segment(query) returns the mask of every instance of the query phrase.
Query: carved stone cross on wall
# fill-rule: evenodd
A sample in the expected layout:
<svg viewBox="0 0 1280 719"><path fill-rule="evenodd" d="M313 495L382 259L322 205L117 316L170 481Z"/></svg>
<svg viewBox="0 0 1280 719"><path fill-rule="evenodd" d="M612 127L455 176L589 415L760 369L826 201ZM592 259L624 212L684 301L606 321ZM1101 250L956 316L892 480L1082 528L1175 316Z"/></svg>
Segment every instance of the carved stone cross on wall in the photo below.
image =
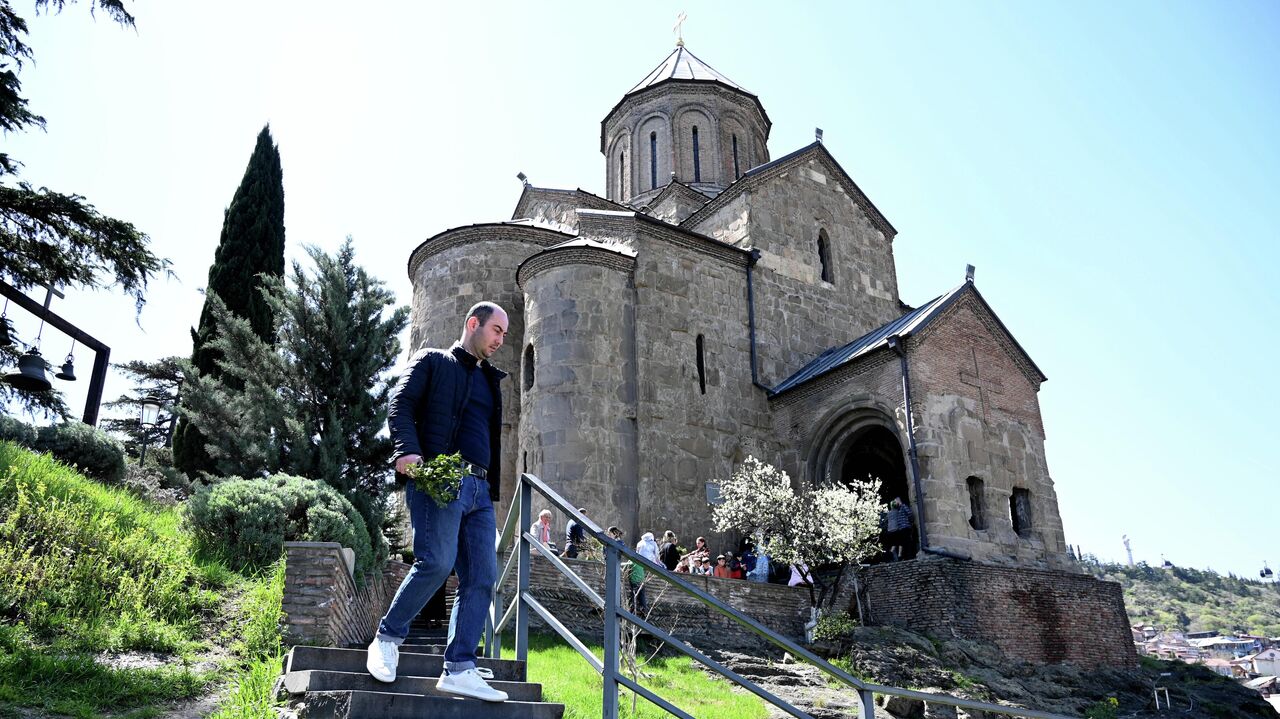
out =
<svg viewBox="0 0 1280 719"><path fill-rule="evenodd" d="M1002 393L1002 384L999 379L988 377L984 379L981 375L975 349L971 347L971 355L975 371L971 374L963 370L959 374L962 383L978 388L980 402L982 406L984 422L987 418L988 412L991 399L989 395Z"/></svg>

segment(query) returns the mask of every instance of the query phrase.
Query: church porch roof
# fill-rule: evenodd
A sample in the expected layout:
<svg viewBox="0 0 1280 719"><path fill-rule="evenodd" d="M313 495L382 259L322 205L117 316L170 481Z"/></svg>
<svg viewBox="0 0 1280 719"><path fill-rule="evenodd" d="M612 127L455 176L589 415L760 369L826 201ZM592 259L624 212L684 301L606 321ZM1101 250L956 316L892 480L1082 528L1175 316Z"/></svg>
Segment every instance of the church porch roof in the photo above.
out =
<svg viewBox="0 0 1280 719"><path fill-rule="evenodd" d="M816 379L878 350L889 347L889 338L894 336L905 337L920 332L933 320L943 314L947 308L967 294L972 294L981 304L1043 382L1047 379L995 314L970 280L965 283L892 321L844 345L829 349L774 387L769 395L773 397Z"/></svg>

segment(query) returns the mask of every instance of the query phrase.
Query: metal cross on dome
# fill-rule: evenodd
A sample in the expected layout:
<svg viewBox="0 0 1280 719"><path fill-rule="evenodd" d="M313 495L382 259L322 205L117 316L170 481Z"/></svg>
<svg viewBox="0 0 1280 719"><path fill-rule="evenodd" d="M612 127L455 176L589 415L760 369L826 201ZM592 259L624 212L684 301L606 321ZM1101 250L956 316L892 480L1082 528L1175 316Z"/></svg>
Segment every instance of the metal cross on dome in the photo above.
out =
<svg viewBox="0 0 1280 719"><path fill-rule="evenodd" d="M673 33L677 35L677 41L676 45L683 48L684 44L682 34L682 26L687 18L686 12L682 11L677 14L675 23L673 27Z"/></svg>

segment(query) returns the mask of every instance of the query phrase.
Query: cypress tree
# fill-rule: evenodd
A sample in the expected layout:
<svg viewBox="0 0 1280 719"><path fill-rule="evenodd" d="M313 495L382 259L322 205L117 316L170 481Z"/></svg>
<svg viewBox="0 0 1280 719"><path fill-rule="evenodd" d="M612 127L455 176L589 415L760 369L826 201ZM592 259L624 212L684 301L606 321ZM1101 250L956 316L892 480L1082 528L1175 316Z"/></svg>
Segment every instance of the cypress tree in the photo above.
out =
<svg viewBox="0 0 1280 719"><path fill-rule="evenodd" d="M218 297L231 313L247 320L255 335L274 345L274 325L271 307L261 293L264 277L279 278L284 275L284 194L279 151L272 139L268 125L259 134L243 178L224 214L224 223L213 263L209 271L205 302L197 329L192 329L193 349L191 364L202 376L213 378L221 376L218 350L210 345L215 323L210 296ZM205 437L195 428L184 422L177 429L174 439L174 462L178 468L191 475L213 469L213 464L205 449Z"/></svg>

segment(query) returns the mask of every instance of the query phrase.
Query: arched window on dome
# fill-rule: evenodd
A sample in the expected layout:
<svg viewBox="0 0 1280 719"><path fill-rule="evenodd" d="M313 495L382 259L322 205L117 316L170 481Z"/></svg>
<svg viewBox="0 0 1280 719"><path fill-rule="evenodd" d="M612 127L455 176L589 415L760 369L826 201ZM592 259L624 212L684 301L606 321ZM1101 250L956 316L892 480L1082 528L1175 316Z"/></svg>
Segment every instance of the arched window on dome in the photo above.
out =
<svg viewBox="0 0 1280 719"><path fill-rule="evenodd" d="M656 131L650 133L650 167L651 189L657 189L657 136Z"/></svg>
<svg viewBox="0 0 1280 719"><path fill-rule="evenodd" d="M706 375L704 349L704 336L700 334L696 337L695 347L696 353L696 366L700 390L700 394L706 394Z"/></svg>
<svg viewBox="0 0 1280 719"><path fill-rule="evenodd" d="M734 179L737 180L741 177L740 166L738 144L738 139L735 133L732 137L732 149L734 173Z"/></svg>
<svg viewBox="0 0 1280 719"><path fill-rule="evenodd" d="M820 266L822 280L829 283L833 283L833 272L832 263L830 255L830 245L828 236L825 229L820 229L818 234L817 243L817 248Z"/></svg>
<svg viewBox="0 0 1280 719"><path fill-rule="evenodd" d="M700 158L699 135L698 126L692 126L692 149L694 178L694 182L701 182L700 171Z"/></svg>

